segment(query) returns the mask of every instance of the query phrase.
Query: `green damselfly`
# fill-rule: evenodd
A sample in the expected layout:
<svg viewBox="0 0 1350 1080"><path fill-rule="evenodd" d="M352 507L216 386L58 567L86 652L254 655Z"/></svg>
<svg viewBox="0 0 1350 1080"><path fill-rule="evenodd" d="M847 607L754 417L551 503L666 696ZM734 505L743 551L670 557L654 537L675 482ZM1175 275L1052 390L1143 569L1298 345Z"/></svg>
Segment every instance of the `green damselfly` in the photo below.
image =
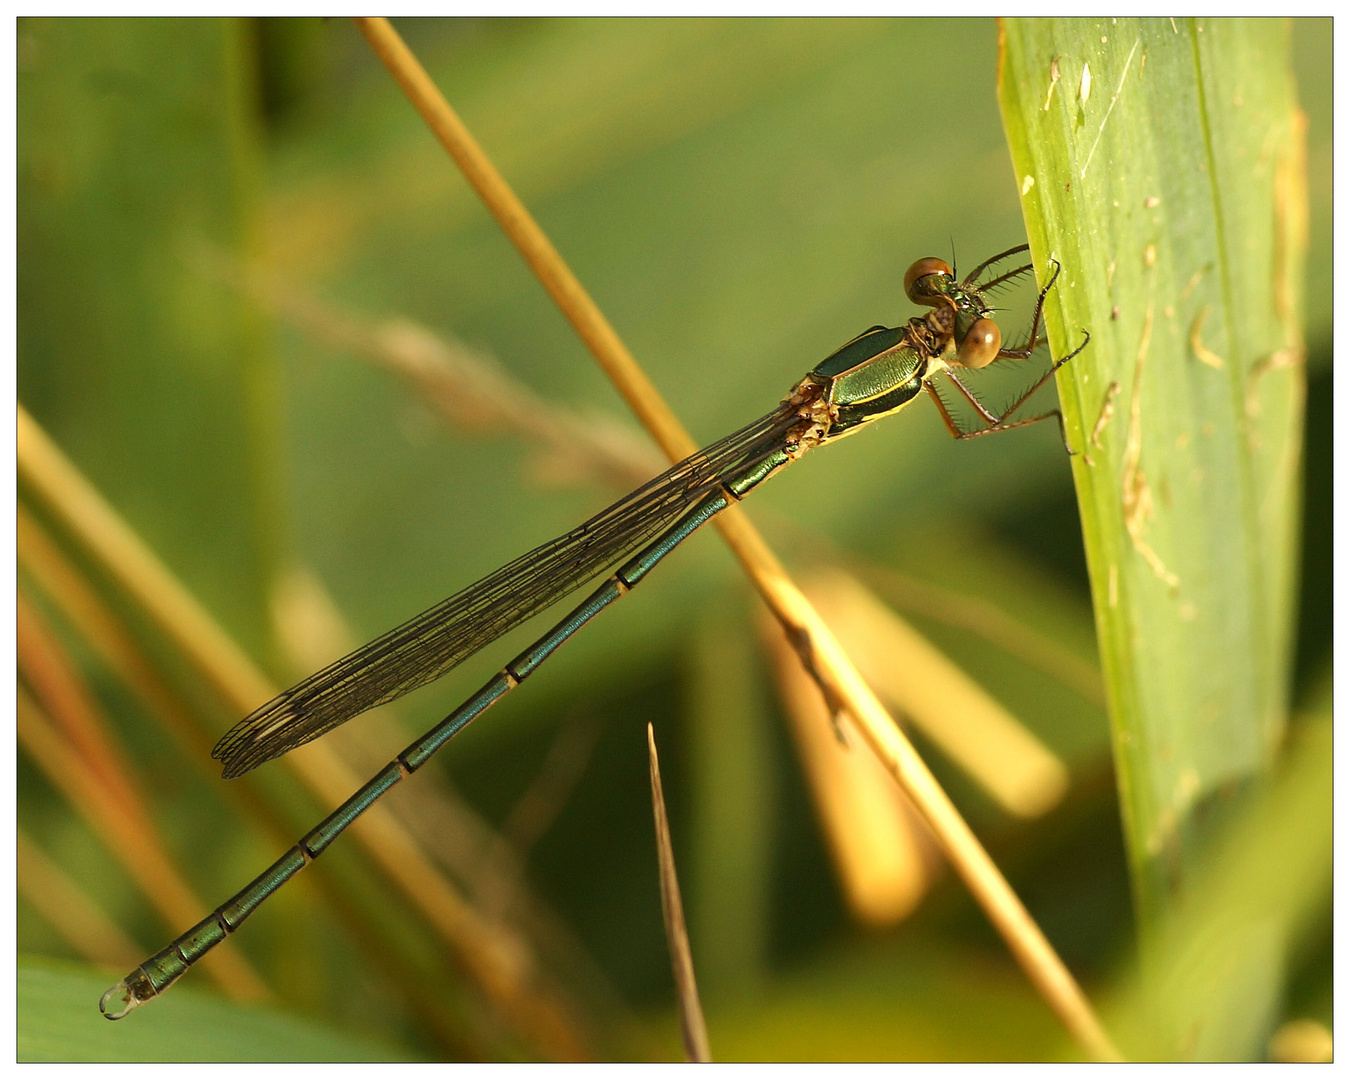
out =
<svg viewBox="0 0 1350 1080"><path fill-rule="evenodd" d="M1006 349L986 298L990 291L1033 271L1027 262L982 281L985 272L1028 250L1024 244L986 260L961 281L942 259L924 258L910 266L903 283L909 299L932 310L896 328L874 326L845 344L808 372L774 410L677 464L567 534L544 544L280 694L235 725L213 750L226 778L236 777L436 678L605 571L622 563L595 592L432 729L418 739L242 891L110 989L99 1003L104 1015L116 1020L161 993L226 936L395 784L422 766L461 729L520 683L590 619L632 589L672 550L710 519L813 448L837 440L903 408L927 391L953 437L968 439L1055 418L1063 425L1058 409L1016 420L1016 411L1090 340L1086 331L1078 348L1059 360L1002 412L991 411L962 380L961 369L980 369L1000 359L1027 359L1038 345L1045 299L1059 272L1059 264L1038 294L1026 343ZM984 422L969 430L957 421L940 388L948 382Z"/></svg>

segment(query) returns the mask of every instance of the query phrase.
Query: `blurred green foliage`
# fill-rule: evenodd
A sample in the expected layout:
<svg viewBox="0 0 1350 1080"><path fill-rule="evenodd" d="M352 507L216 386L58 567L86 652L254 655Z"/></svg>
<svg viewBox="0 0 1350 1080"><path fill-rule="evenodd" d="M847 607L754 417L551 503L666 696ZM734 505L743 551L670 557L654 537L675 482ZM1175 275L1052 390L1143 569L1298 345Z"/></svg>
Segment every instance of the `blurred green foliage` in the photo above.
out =
<svg viewBox="0 0 1350 1080"><path fill-rule="evenodd" d="M18 971L18 1059L24 1061L90 1061L111 1060L156 1062L277 1061L369 1062L407 1060L405 1050L332 1027L314 1024L270 1010L244 1009L189 989L164 1001L146 1023L118 1031L116 1040L109 1040L109 1023L90 1006L106 988L110 973L56 961L21 956Z"/></svg>
<svg viewBox="0 0 1350 1080"><path fill-rule="evenodd" d="M400 315L481 347L551 404L623 417L623 407L353 28L344 21L23 20L19 26L19 398L229 630L285 683L293 677L269 628L269 589L293 562L313 567L363 641L604 506L616 491L539 483L535 449L506 434L449 428L403 383L288 326L225 283L220 259L255 259L353 317ZM765 410L814 361L865 327L910 316L899 282L911 260L934 253L968 265L1024 239L1016 188L994 98L997 27L978 21L451 20L397 26L698 439L711 440ZM492 823L506 822L563 728L583 717L600 736L564 808L531 850L527 877L592 958L577 962L608 1055L674 1054L678 1045L656 879L643 729L656 724L675 840L696 946L746 934L705 998L715 1056L746 1058L1032 1058L1075 1054L964 891L946 879L898 931L866 932L847 920L754 635L750 592L713 536L704 534L442 756L461 793ZM790 562L839 557L903 572L994 602L1080 656L1096 655L1068 464L1052 429L956 445L930 409L921 408L804 462L758 493L749 511ZM914 620L1070 764L1075 783L1066 802L1040 822L1012 823L939 758L932 763L1090 994L1117 977L1132 956L1133 927L1103 711L975 634L918 614ZM449 1038L357 948L351 927L304 881L289 887L235 939L291 1012L397 1056L523 1052L467 1004L452 967L358 857L340 844L324 861L462 1019ZM220 901L278 854L94 663L88 675L137 763L183 871L208 902ZM20 755L21 824L148 952L185 928L161 924L90 832ZM1301 100L1310 115L1310 371L1330 370L1330 21L1294 27ZM115 1059L173 1058L190 1027L165 1024L167 1048L151 1049L129 1019L57 1048L37 1036L73 1007L93 1011L102 979L56 979L42 992L20 981L21 1055ZM1312 672L1330 649L1329 481L1309 470L1299 671ZM428 726L501 660L510 642L407 701L407 727ZM306 1058L313 1033L252 1035L257 1014L220 1006L239 1035L219 1055L275 1058L280 1037ZM40 912L20 900L17 937L23 953L72 957ZM737 658L736 729L712 737L709 684L727 678L727 657ZM1306 954L1299 1001L1330 1010L1330 971ZM316 811L272 771L261 778L302 831ZM750 786L761 802L750 815L730 784ZM1329 395L1329 376L1309 388L1310 411ZM406 741L400 730L380 730L390 755ZM1018 296L1004 328L1026 319ZM1310 415L1309 438L1331 434Z"/></svg>

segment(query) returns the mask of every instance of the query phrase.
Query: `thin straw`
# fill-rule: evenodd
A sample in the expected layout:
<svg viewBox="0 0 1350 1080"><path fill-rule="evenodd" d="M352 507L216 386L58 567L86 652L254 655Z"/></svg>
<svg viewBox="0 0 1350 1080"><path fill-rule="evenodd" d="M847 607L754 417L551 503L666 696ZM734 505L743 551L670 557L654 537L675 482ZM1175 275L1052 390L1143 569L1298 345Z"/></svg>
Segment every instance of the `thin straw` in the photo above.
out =
<svg viewBox="0 0 1350 1080"><path fill-rule="evenodd" d="M705 1064L712 1060L709 1040L698 990L677 875L653 729L649 722L647 729L649 768L658 856L660 887L665 928L670 954L687 1060Z"/></svg>

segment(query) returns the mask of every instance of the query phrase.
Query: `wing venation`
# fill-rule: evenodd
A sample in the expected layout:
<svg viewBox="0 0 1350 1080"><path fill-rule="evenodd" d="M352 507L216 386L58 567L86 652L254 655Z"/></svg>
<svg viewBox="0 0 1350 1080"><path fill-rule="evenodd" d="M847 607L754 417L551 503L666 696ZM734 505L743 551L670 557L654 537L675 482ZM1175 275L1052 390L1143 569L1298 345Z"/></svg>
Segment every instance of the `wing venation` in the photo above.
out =
<svg viewBox="0 0 1350 1080"><path fill-rule="evenodd" d="M796 409L784 402L779 408L675 465L565 535L545 543L286 690L237 723L217 744L211 755L223 763L223 776L235 777L321 735L349 719L437 679L494 640L561 599L658 536L717 484L758 462L779 447L796 418Z"/></svg>

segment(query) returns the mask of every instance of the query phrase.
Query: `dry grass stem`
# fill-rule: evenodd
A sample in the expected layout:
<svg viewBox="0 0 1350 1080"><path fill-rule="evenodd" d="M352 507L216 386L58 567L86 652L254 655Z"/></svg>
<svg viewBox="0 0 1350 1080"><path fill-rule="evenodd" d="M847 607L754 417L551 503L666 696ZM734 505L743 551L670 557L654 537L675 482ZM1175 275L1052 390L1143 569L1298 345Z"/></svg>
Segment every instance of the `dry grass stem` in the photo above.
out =
<svg viewBox="0 0 1350 1080"><path fill-rule="evenodd" d="M155 672L118 617L109 610L86 579L69 562L21 503L17 509L19 565L66 618L68 624L148 709L183 749L186 761L199 770L204 780L214 783L218 775L209 755L215 738L207 729L205 718L182 701ZM318 863L310 878L365 955L397 985L411 1003L420 1003L420 983L396 950L390 949L365 911L350 903L323 863ZM242 783L226 785L221 793L272 842L286 847L292 840L292 828L247 779ZM434 1010L422 1010L428 1025L446 1040L447 1049L460 1048L458 1037L447 1029L442 1015Z"/></svg>
<svg viewBox="0 0 1350 1080"><path fill-rule="evenodd" d="M1083 992L935 778L854 667L824 622L786 575L757 533L750 529L746 518L739 514L724 522L724 527L739 531L736 540L757 568L756 583L797 649L828 696L846 706L864 739L916 805L953 866L1048 1004L1089 1054L1098 1060L1120 1060L1119 1052L1104 1031Z"/></svg>
<svg viewBox="0 0 1350 1080"><path fill-rule="evenodd" d="M16 649L19 669L26 683L73 751L97 777L100 784L146 827L151 824L145 799L132 780L133 772L130 763L115 742L77 667L61 643L22 590L16 596Z"/></svg>
<svg viewBox="0 0 1350 1080"><path fill-rule="evenodd" d="M88 551L177 643L235 711L247 712L275 694L277 689L215 622L65 456L21 405L18 410L17 456L20 479L33 490Z"/></svg>
<svg viewBox="0 0 1350 1080"><path fill-rule="evenodd" d="M682 460L698 448L634 360L611 325L460 120L410 50L385 18L358 18L358 27L493 215L645 427L672 461Z"/></svg>
<svg viewBox="0 0 1350 1080"><path fill-rule="evenodd" d="M546 456L540 470L547 478L569 483L583 477L626 488L645 482L665 468L665 461L640 434L606 416L581 415L547 402L510 374L490 355L405 318L369 319L341 312L310 294L256 270L228 275L256 300L305 333L331 347L352 352L407 379L448 424L455 428L502 428L514 431L541 447Z"/></svg>
<svg viewBox="0 0 1350 1080"><path fill-rule="evenodd" d="M187 752L188 759L206 775L217 774L208 757L214 741L196 715L184 705L155 672L117 617L110 611L84 577L69 562L24 505L17 506L17 544L19 565L57 607L71 626L108 666L144 703Z"/></svg>
<svg viewBox="0 0 1350 1080"><path fill-rule="evenodd" d="M791 722L793 738L812 793L814 803L849 910L862 923L883 928L901 922L923 898L941 857L921 817L884 767L859 739L846 715L838 718L848 745L841 742L821 692L782 633L781 625L765 614L762 636L773 662L781 702Z"/></svg>
<svg viewBox="0 0 1350 1080"><path fill-rule="evenodd" d="M678 881L661 781L658 756L652 726L649 722L647 729L649 768L659 867L659 874L665 930L670 952L686 1056L690 1062L706 1063L712 1060L706 1026L699 996Z"/></svg>
<svg viewBox="0 0 1350 1080"><path fill-rule="evenodd" d="M1119 1058L1080 987L917 754L743 513L732 507L715 518L721 532L828 696L851 711L864 737L923 814L956 869L1051 1008L1090 1055L1107 1061ZM482 151L416 59L386 19L357 19L363 34L457 164L633 410L671 460L683 459L698 448L536 223Z"/></svg>
<svg viewBox="0 0 1350 1080"><path fill-rule="evenodd" d="M835 569L814 574L806 592L849 652L870 684L942 749L945 754L1009 813L1024 818L1037 817L1057 805L1068 788L1068 773L1063 763L1014 717L938 649L886 607L853 578ZM895 663L896 657L905 657L903 665Z"/></svg>
<svg viewBox="0 0 1350 1080"><path fill-rule="evenodd" d="M871 565L854 569L893 605L950 627L969 631L1065 685L1096 706L1105 709L1105 693L1100 669L990 601L917 579L882 567Z"/></svg>

